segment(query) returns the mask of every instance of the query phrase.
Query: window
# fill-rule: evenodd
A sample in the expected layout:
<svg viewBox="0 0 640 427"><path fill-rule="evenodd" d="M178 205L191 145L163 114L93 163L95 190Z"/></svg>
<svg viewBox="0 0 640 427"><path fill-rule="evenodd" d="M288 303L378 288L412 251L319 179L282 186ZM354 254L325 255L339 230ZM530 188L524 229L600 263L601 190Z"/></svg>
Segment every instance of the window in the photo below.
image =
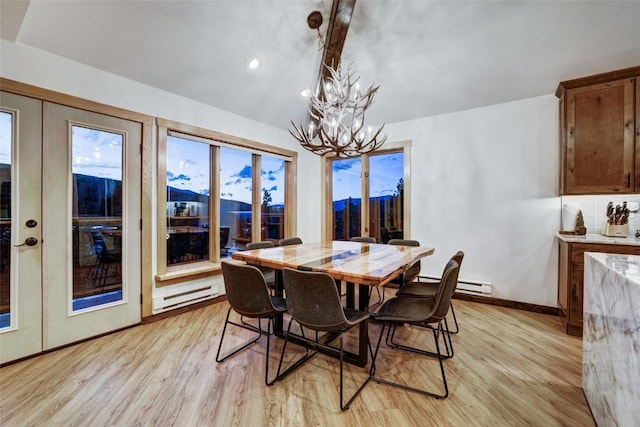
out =
<svg viewBox="0 0 640 427"><path fill-rule="evenodd" d="M326 238L333 240L347 240L356 236L374 236L378 242L385 243L392 238L407 238L409 221L406 215L408 203L405 199L405 184L408 180L407 164L410 143L400 143L393 147L376 153L348 159L329 159L327 168L331 177L326 192L332 195L330 213L327 223Z"/></svg>
<svg viewBox="0 0 640 427"><path fill-rule="evenodd" d="M123 218L123 150L125 143L124 134L77 125L71 125L72 146L71 150L72 166L72 217L71 222L73 242L73 311L82 310L100 305L122 300L123 296L122 264Z"/></svg>
<svg viewBox="0 0 640 427"><path fill-rule="evenodd" d="M333 218L333 235L332 240L348 240L352 237L362 235L361 228L362 182L361 166L362 162L361 158L354 158L350 159L332 160L333 192L332 204Z"/></svg>
<svg viewBox="0 0 640 427"><path fill-rule="evenodd" d="M209 213L210 200L210 152L211 148L209 144L184 138L168 135L167 143L166 201L167 205L166 252L166 260L167 266L184 264L209 258L209 227L211 220Z"/></svg>
<svg viewBox="0 0 640 427"><path fill-rule="evenodd" d="M280 239L285 238L284 228L285 206L285 180L286 160L265 155L261 157L261 191L262 195L261 206L261 229L260 233L262 242L269 240L275 243Z"/></svg>
<svg viewBox="0 0 640 427"><path fill-rule="evenodd" d="M172 122L159 119L158 183L166 183L164 187L159 186L158 199L166 201L166 205L158 209L158 278L162 280L187 271L197 274L199 268L209 269L236 251L243 250L248 242L264 240L277 240L284 237L288 228L292 234L293 212L286 202L286 195L293 192L291 175L296 157L295 152Z"/></svg>

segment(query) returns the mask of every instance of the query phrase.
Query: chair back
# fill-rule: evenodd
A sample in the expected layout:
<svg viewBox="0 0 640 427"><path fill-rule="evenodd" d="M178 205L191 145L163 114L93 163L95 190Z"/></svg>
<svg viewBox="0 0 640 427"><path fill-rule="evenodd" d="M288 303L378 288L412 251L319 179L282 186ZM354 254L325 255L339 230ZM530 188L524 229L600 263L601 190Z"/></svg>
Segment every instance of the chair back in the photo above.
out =
<svg viewBox="0 0 640 427"><path fill-rule="evenodd" d="M274 310L265 279L261 271L256 267L249 265L236 264L228 262L222 262L221 264L228 302L237 313L243 316L256 318L270 315Z"/></svg>
<svg viewBox="0 0 640 427"><path fill-rule="evenodd" d="M286 300L289 314L299 323L305 327L318 331L335 331L343 328L348 325L341 303L336 284L333 278L326 273L301 271L285 268L283 272L283 281L287 298Z"/></svg>
<svg viewBox="0 0 640 427"><path fill-rule="evenodd" d="M408 283L414 281L420 273L421 269L421 261L418 261L410 267L405 273L404 278L404 283ZM388 242L389 245L399 245L406 246L419 247L420 243L416 240L400 239L390 239ZM395 279L392 283L398 283Z"/></svg>
<svg viewBox="0 0 640 427"><path fill-rule="evenodd" d="M446 265L442 277L438 291L435 297L434 309L430 321L438 321L445 318L450 307L451 299L455 291L458 282L459 264L452 258Z"/></svg>
<svg viewBox="0 0 640 427"><path fill-rule="evenodd" d="M91 231L91 235L93 240L93 252L98 258L102 258L106 254L107 248L102 233L95 231Z"/></svg>
<svg viewBox="0 0 640 427"><path fill-rule="evenodd" d="M350 237L350 241L357 242L367 243L371 243L375 244L377 242L375 237L368 237L360 236Z"/></svg>
<svg viewBox="0 0 640 427"><path fill-rule="evenodd" d="M247 250L260 249L271 248L275 246L273 242L271 241L262 241L258 242L251 242L246 244L246 248Z"/></svg>
<svg viewBox="0 0 640 427"><path fill-rule="evenodd" d="M292 237L290 238L280 239L279 242L279 246L285 246L302 244L303 243L300 237Z"/></svg>

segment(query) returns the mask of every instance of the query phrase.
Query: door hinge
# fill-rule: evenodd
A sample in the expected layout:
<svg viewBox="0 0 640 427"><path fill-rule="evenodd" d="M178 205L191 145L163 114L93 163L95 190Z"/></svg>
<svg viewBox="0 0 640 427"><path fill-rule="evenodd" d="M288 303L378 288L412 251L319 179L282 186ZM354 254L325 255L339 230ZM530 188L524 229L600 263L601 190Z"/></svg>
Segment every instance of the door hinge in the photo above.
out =
<svg viewBox="0 0 640 427"><path fill-rule="evenodd" d="M143 295L141 292L140 297L140 305L144 304L143 303Z"/></svg>
<svg viewBox="0 0 640 427"><path fill-rule="evenodd" d="M140 230L144 229L143 228L143 219L140 219Z"/></svg>

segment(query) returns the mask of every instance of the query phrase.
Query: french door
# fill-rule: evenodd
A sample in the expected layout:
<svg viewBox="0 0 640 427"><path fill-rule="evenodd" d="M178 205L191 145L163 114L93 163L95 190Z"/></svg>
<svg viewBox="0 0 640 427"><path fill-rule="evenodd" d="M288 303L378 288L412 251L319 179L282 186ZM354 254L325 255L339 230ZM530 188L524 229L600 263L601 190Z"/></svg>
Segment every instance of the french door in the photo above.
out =
<svg viewBox="0 0 640 427"><path fill-rule="evenodd" d="M8 319L0 327L0 363L61 346L140 322L140 227L141 163L140 158L141 128L140 123L2 92L2 107L11 117L13 157L10 166L10 214L2 220L10 223L10 236L7 292L2 288L2 316ZM4 183L1 203L7 200ZM4 202L0 208L0 214L5 213Z"/></svg>

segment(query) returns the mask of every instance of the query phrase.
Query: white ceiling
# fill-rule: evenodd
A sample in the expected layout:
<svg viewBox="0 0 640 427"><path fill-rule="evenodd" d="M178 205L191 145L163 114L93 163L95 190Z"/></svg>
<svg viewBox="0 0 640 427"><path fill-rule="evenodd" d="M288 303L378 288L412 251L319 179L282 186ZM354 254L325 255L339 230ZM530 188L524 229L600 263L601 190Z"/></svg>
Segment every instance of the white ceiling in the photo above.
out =
<svg viewBox="0 0 640 427"><path fill-rule="evenodd" d="M375 83L381 86L367 117L369 124L390 123L553 93L560 81L640 64L640 1L397 1L357 0L342 56L344 64L353 63L364 85ZM325 21L320 30L325 32L332 1L315 0L101 1L1 1L1 37L37 48L167 91L284 129L305 120L307 103L299 92L314 85L320 60L315 32L307 27L306 18L313 9L322 11ZM249 58L256 56L262 60L263 66L253 72L245 66Z"/></svg>

